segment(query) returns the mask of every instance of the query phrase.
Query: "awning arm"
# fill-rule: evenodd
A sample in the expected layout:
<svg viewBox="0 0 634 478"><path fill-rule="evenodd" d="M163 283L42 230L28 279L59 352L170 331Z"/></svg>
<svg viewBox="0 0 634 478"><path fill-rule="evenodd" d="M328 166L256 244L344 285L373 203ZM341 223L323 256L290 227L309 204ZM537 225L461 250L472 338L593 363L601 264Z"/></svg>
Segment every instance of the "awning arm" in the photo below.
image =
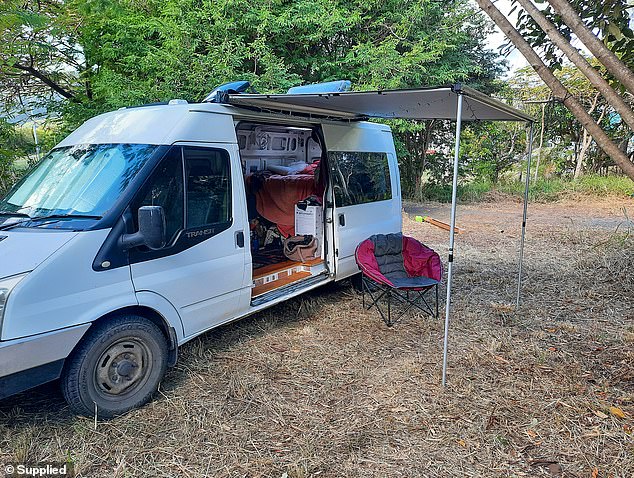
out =
<svg viewBox="0 0 634 478"><path fill-rule="evenodd" d="M527 217L527 210L529 195L530 179L532 152L534 129L534 123L531 121L529 135L527 157L527 168L526 172L524 196L523 215L521 236L520 249L517 293L516 302L516 309L518 309L520 305L521 290L522 284L523 260L524 252L525 236Z"/></svg>
<svg viewBox="0 0 634 478"><path fill-rule="evenodd" d="M459 167L459 159L460 143L462 120L463 98L462 91L456 91L457 99L456 129L455 140L455 146L453 172L452 193L452 201L450 227L450 237L448 263L447 291L444 330L443 353L442 386L446 387L446 381L448 358L448 339L449 335L451 292L453 271L455 228L456 218L457 190Z"/></svg>

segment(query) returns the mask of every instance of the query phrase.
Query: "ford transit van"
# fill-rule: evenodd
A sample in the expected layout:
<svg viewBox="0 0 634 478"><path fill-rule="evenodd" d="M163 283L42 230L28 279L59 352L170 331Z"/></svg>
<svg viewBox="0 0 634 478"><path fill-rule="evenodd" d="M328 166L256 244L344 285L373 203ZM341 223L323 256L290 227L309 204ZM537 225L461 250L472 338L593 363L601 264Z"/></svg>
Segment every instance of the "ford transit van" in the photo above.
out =
<svg viewBox="0 0 634 478"><path fill-rule="evenodd" d="M354 258L355 246L372 234L401 232L401 188L393 138L388 125L329 118L322 114L286 114L262 109L209 102L196 104L175 100L165 104L122 109L90 119L59 144L0 200L0 399L59 378L64 397L74 412L109 418L148 402L168 367L176 364L178 347L206 331L257 312L312 289L359 273Z"/></svg>

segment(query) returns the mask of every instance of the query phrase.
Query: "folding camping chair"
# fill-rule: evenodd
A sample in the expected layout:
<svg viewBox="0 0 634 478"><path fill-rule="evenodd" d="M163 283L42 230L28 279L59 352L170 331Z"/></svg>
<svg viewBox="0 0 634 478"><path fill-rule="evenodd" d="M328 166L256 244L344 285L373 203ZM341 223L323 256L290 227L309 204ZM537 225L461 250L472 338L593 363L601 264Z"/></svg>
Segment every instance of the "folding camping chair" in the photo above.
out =
<svg viewBox="0 0 634 478"><path fill-rule="evenodd" d="M396 319L401 317L413 307L435 318L439 316L439 293L438 288L443 272L442 261L437 253L415 239L401 234L378 234L370 237L358 245L355 254L356 261L362 272L362 285L363 305L368 310L375 306L388 327L393 325L391 310L393 300L402 303L407 306ZM425 296L431 289L435 289L435 309L430 305ZM387 314L381 304L383 297L387 303ZM369 305L366 305L366 291L370 297Z"/></svg>

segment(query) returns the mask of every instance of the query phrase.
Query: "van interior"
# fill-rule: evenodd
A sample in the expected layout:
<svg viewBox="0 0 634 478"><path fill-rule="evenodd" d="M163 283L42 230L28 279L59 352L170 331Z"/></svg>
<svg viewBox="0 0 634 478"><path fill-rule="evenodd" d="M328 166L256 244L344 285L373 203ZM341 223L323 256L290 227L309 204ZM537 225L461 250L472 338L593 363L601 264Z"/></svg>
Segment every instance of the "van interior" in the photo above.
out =
<svg viewBox="0 0 634 478"><path fill-rule="evenodd" d="M317 130L307 127L297 127L247 122L238 123L236 130L244 176L250 232L250 246L253 268L253 280L252 299L263 298L268 294L279 289L295 286L299 283L328 273L325 245L324 209L326 186L326 172L322 168L322 154L324 150Z"/></svg>

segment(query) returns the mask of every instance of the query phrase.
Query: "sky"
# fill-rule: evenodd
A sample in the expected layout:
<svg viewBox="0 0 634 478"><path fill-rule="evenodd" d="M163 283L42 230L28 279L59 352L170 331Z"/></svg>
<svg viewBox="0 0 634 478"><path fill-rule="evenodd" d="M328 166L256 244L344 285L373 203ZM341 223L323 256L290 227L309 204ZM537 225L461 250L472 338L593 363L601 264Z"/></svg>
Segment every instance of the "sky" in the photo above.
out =
<svg viewBox="0 0 634 478"><path fill-rule="evenodd" d="M506 77L512 76L513 72L522 67L528 66L528 63L522 54L516 49L513 46L511 51L507 58L509 65L509 70ZM512 25L515 26L517 21L517 11L519 7L510 16L509 13L512 8L512 0L493 0L494 4L502 13L506 15ZM489 36L490 44L492 49L496 49L505 44L507 40L505 36L499 28L495 25L495 32ZM573 35L571 42L573 46L580 50L583 55L590 56L590 53L580 41ZM542 4L536 3L537 8L543 9ZM630 22L634 24L634 16Z"/></svg>
<svg viewBox="0 0 634 478"><path fill-rule="evenodd" d="M514 71L528 65L528 63L521 53L513 47L510 53L506 58L509 63L509 70L506 76L511 76ZM495 6L504 14L505 14L513 26L515 26L517 19L517 11L513 12L513 14L509 16L512 6L512 0L498 0L494 2ZM496 50L507 42L506 36L502 32L496 25L495 27L495 32L489 36L490 44L492 49Z"/></svg>

